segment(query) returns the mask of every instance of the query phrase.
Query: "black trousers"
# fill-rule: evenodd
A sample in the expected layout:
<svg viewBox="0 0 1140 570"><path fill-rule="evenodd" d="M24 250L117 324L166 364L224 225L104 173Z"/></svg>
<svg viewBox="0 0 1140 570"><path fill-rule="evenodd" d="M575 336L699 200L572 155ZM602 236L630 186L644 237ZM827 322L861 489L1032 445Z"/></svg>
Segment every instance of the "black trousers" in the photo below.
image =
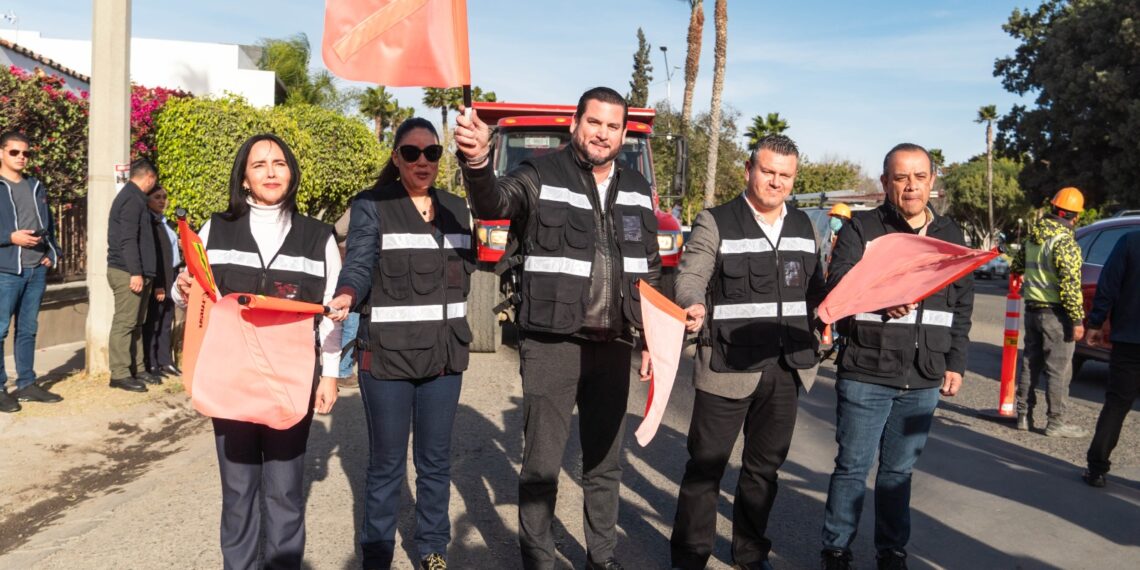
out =
<svg viewBox="0 0 1140 570"><path fill-rule="evenodd" d="M152 293L142 330L144 351L144 358L146 369L152 371L174 364L171 343L172 330L175 307L168 290L166 299L159 303Z"/></svg>
<svg viewBox="0 0 1140 570"><path fill-rule="evenodd" d="M590 560L600 564L614 555L621 472L620 456L630 379L631 345L620 341L592 342L563 336L526 334L520 343L520 365L523 385L524 447L519 484L520 545L523 565L526 569L549 569L554 567L555 547L551 530L563 457L575 406L579 413L579 434L582 450L582 481L586 546Z"/></svg>
<svg viewBox="0 0 1140 570"><path fill-rule="evenodd" d="M1140 344L1114 342L1109 362L1109 382L1106 391L1105 402L1098 419L1095 432L1087 454L1088 468L1092 473L1108 473L1111 465L1109 458L1119 439L1124 420L1140 393Z"/></svg>
<svg viewBox="0 0 1140 570"><path fill-rule="evenodd" d="M213 419L213 424L222 486L221 545L225 570L266 569L301 569L305 540L304 508L305 500L303 482L306 446L313 415L311 411L300 423L286 430L275 430L263 425L235 420Z"/></svg>
<svg viewBox="0 0 1140 570"><path fill-rule="evenodd" d="M767 560L772 544L766 535L767 522L777 491L777 471L787 457L795 425L798 397L798 386L792 372L778 362L763 370L756 391L745 399L729 399L698 390L695 397L688 439L689 458L680 487L677 511L671 539L672 567L687 569L703 569L711 555L716 535L717 504L722 477L737 437L743 425L744 441L742 463L733 506L733 530L732 553L735 564L746 566Z"/></svg>

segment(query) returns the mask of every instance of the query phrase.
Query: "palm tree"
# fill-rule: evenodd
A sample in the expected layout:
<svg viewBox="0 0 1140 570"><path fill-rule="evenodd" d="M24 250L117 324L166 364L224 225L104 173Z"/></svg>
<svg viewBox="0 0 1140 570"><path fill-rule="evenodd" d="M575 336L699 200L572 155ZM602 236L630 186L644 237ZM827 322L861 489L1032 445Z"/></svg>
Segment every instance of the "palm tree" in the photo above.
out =
<svg viewBox="0 0 1140 570"><path fill-rule="evenodd" d="M752 124L747 130L745 134L749 139L749 149L754 148L764 136L781 134L789 128L788 123L780 117L778 113L768 113L766 117L758 115L753 118Z"/></svg>
<svg viewBox="0 0 1140 570"><path fill-rule="evenodd" d="M716 178L716 169L719 147L717 143L721 129L721 112L727 45L727 0L716 0L714 15L715 34L714 63L714 71L710 117L710 142L708 149L706 176L704 188L704 207L709 208L715 206Z"/></svg>
<svg viewBox="0 0 1140 570"><path fill-rule="evenodd" d="M988 207L988 231L986 241L986 248L991 247L995 234L993 204L993 123L998 117L995 105L987 105L979 108L975 123L986 123L986 145L987 167L986 179Z"/></svg>
<svg viewBox="0 0 1140 570"><path fill-rule="evenodd" d="M274 101L278 104L311 104L339 110L342 100L334 78L327 70L309 74L311 50L307 37L303 32L284 38L263 38L257 43L261 50L261 56L257 64L260 69L274 72L284 88L284 98Z"/></svg>
<svg viewBox="0 0 1140 570"><path fill-rule="evenodd" d="M682 132L687 134L691 121L692 113L693 93L698 74L704 19L703 4L702 0L683 0L689 3L691 11L687 37L687 50L685 68L685 85L682 109Z"/></svg>
<svg viewBox="0 0 1140 570"><path fill-rule="evenodd" d="M401 123L415 116L415 109L412 107L397 107L390 117L389 121L390 129L391 127L392 144L395 144L395 137L396 131Z"/></svg>
<svg viewBox="0 0 1140 570"><path fill-rule="evenodd" d="M358 99L359 112L373 120L377 139L381 138L383 132L390 123L392 113L399 108L399 103L384 86L369 87L361 93Z"/></svg>

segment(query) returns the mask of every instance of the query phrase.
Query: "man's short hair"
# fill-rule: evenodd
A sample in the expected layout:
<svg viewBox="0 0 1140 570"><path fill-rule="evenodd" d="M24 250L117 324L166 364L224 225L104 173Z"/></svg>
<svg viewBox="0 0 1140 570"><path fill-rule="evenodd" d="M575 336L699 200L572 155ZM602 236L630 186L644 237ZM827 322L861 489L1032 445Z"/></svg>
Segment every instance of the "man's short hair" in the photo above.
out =
<svg viewBox="0 0 1140 570"><path fill-rule="evenodd" d="M7 131L0 135L0 148L5 147L11 141L21 142L27 145L30 145L30 141L23 133L16 131Z"/></svg>
<svg viewBox="0 0 1140 570"><path fill-rule="evenodd" d="M610 88L600 86L591 89L582 94L578 102L574 117L578 120L580 120L585 111L588 101L594 100L610 104L621 105L623 109L623 128L628 118L628 104L625 98L616 91Z"/></svg>
<svg viewBox="0 0 1140 570"><path fill-rule="evenodd" d="M760 150L768 150L777 154L799 158L799 152L796 143L790 138L784 135L778 134L773 134L762 137L753 148L748 159L750 163L755 164L756 158Z"/></svg>
<svg viewBox="0 0 1140 570"><path fill-rule="evenodd" d="M157 178L157 170L150 160L146 158L139 158L131 163L130 168L129 177L132 179L142 177L149 175L153 175Z"/></svg>
<svg viewBox="0 0 1140 570"><path fill-rule="evenodd" d="M900 143L893 147L885 156L883 162L883 169L882 174L887 174L889 163L894 154L901 152L921 152L926 155L930 168L930 172L933 173L935 169L934 161L929 151L922 146L912 143Z"/></svg>

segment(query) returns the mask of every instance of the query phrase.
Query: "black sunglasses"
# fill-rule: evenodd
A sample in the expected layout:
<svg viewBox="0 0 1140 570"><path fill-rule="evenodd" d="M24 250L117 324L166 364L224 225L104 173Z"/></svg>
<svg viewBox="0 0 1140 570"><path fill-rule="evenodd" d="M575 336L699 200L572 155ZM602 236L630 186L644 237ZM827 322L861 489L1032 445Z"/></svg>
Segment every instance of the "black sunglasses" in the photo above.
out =
<svg viewBox="0 0 1140 570"><path fill-rule="evenodd" d="M14 157L19 157L22 153L25 158L30 159L35 155L34 151L28 150L11 149L7 151L9 156Z"/></svg>
<svg viewBox="0 0 1140 570"><path fill-rule="evenodd" d="M443 153L443 146L436 144L421 149L412 145L401 145L397 150L405 162L415 162L420 158L421 154L430 162L438 162Z"/></svg>

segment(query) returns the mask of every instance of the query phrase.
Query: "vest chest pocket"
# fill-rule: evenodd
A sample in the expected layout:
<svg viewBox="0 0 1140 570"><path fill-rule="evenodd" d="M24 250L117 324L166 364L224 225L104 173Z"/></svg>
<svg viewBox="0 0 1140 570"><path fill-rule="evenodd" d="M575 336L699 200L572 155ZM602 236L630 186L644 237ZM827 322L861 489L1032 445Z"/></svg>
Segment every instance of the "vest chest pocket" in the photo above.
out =
<svg viewBox="0 0 1140 570"><path fill-rule="evenodd" d="M568 213L566 207L547 206L539 206L538 213L537 243L540 247L549 252L560 252Z"/></svg>
<svg viewBox="0 0 1140 570"><path fill-rule="evenodd" d="M910 328L903 325L869 325L861 324L856 327L852 342L844 356L844 364L863 371L878 373L897 374L903 371L906 363L913 359L913 352L908 351L908 345L911 341Z"/></svg>
<svg viewBox="0 0 1140 570"><path fill-rule="evenodd" d="M952 345L949 327L933 326L923 327L922 333L925 350L919 360L921 372L929 378L938 378L945 374L947 355Z"/></svg>
<svg viewBox="0 0 1140 570"><path fill-rule="evenodd" d="M585 249L589 244L590 236L593 229L593 219L592 212L580 211L576 210L567 212L567 219L568 223L565 229L565 236L567 244L571 247L577 249Z"/></svg>
<svg viewBox="0 0 1140 570"><path fill-rule="evenodd" d="M531 273L528 277L527 290L528 294L526 310L529 323L544 328L561 331L575 328L580 325L585 281L579 278L560 277L555 274Z"/></svg>
<svg viewBox="0 0 1140 570"><path fill-rule="evenodd" d="M396 325L372 325L369 332L377 341L381 349L373 352L372 369L382 374L381 379L392 378L415 379L433 377L443 371L443 359L444 351L435 349L439 343L441 326L437 323L403 323Z"/></svg>
<svg viewBox="0 0 1140 570"><path fill-rule="evenodd" d="M410 261L408 255L382 255L380 261L381 287L384 292L394 299L402 300L408 298L411 293L411 285L409 276L410 268Z"/></svg>
<svg viewBox="0 0 1140 570"><path fill-rule="evenodd" d="M237 266L227 266L218 283L219 288L223 294L234 293L245 293L262 294L263 292L259 289L260 283L260 271L250 268L244 268Z"/></svg>
<svg viewBox="0 0 1140 570"><path fill-rule="evenodd" d="M736 255L731 255L723 258L721 275L722 287L726 299L741 299L748 296L749 278L749 261L746 256Z"/></svg>
<svg viewBox="0 0 1140 570"><path fill-rule="evenodd" d="M412 287L417 294L422 295L434 292L441 286L442 276L442 260L433 252L429 254L414 255L411 259L411 281Z"/></svg>
<svg viewBox="0 0 1140 570"><path fill-rule="evenodd" d="M774 292L776 288L776 267L777 259L768 255L761 256L752 256L749 260L748 266L750 275L750 283L753 290L761 294L769 294Z"/></svg>

